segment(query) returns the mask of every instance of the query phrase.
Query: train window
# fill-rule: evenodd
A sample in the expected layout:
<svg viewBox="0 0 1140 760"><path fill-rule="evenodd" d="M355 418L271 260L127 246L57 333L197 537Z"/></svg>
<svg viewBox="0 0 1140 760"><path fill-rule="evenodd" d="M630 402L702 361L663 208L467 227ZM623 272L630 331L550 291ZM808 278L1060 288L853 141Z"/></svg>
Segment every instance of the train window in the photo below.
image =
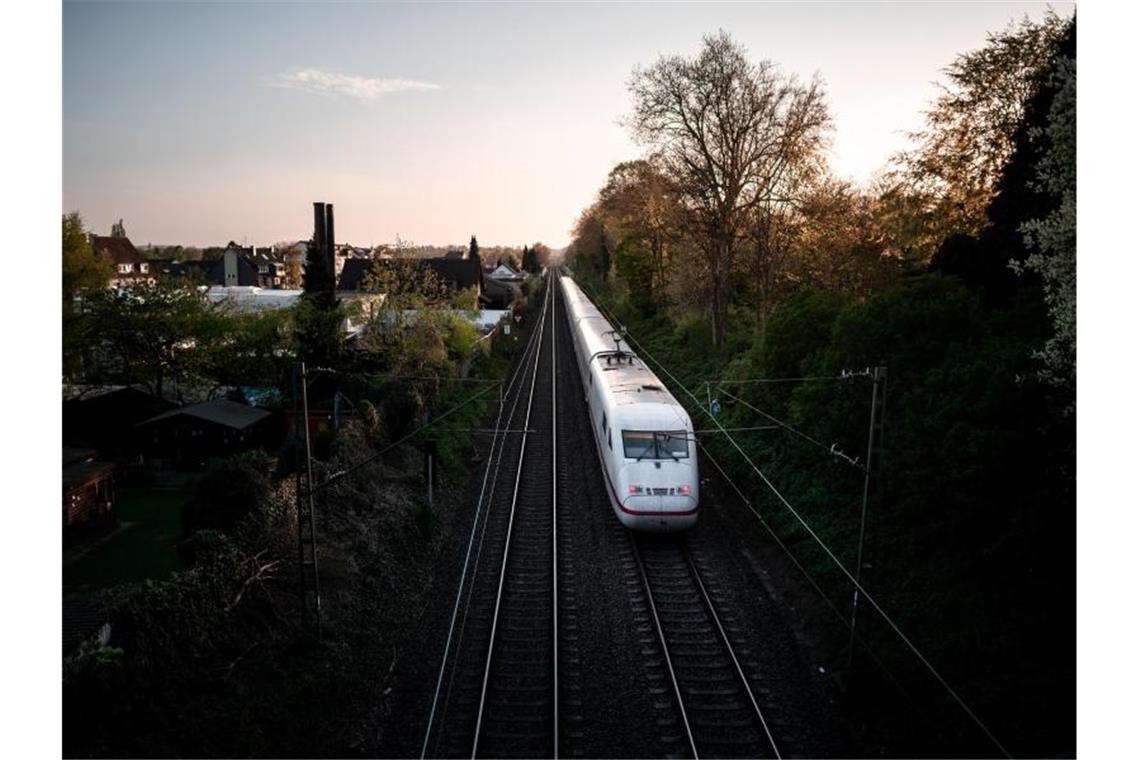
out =
<svg viewBox="0 0 1140 760"><path fill-rule="evenodd" d="M612 430L607 433L607 441L609 449L612 450Z"/></svg>
<svg viewBox="0 0 1140 760"><path fill-rule="evenodd" d="M604 433L607 429L607 419L605 411L603 411L602 419L601 422L601 426Z"/></svg>
<svg viewBox="0 0 1140 760"><path fill-rule="evenodd" d="M625 457L637 460L644 459L679 459L688 458L688 436L686 431L637 431L623 430L622 434Z"/></svg>

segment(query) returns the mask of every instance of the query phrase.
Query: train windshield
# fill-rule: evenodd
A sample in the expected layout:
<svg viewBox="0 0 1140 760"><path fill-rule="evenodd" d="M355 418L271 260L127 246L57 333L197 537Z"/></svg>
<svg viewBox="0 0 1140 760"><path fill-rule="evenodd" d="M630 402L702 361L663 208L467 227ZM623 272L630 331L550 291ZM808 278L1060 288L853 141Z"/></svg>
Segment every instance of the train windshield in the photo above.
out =
<svg viewBox="0 0 1140 760"><path fill-rule="evenodd" d="M673 431L637 431L623 430L622 434L625 457L636 460L649 459L677 459L688 458L688 436L685 430Z"/></svg>

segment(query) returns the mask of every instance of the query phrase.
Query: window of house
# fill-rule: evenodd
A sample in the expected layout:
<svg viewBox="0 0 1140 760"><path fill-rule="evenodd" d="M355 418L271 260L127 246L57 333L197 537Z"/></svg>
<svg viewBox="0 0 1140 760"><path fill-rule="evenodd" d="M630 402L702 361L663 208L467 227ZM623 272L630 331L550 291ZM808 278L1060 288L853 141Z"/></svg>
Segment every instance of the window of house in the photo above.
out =
<svg viewBox="0 0 1140 760"><path fill-rule="evenodd" d="M129 263L122 263L118 265L118 271L121 273L130 273L133 269L133 265Z"/></svg>
<svg viewBox="0 0 1140 760"><path fill-rule="evenodd" d="M143 273L147 273L148 271L148 264L146 263L141 263L139 264L140 272Z"/></svg>

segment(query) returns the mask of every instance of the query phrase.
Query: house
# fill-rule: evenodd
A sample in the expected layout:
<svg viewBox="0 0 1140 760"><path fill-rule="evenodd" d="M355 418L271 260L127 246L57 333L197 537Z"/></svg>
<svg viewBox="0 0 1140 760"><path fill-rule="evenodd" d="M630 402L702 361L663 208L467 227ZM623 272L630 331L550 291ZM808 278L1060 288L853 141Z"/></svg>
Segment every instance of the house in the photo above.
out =
<svg viewBox="0 0 1140 760"><path fill-rule="evenodd" d="M152 267L151 262L145 259L126 236L101 236L90 234L90 243L96 255L109 259L114 269L108 285L113 288L124 287L144 282L153 284L157 270Z"/></svg>
<svg viewBox="0 0 1140 760"><path fill-rule="evenodd" d="M401 266L401 262L410 262L419 272L430 271L454 293L474 287L478 296L482 299L484 288L484 282L482 268L479 259L438 257L418 259L383 259L379 260L353 259L347 260L338 281L337 290L343 292L359 292L366 281L367 275L383 267Z"/></svg>
<svg viewBox="0 0 1140 760"><path fill-rule="evenodd" d="M257 271L258 286L262 288L284 288L287 277L287 266L284 253L278 252L272 248L263 248L259 250L254 248L254 253L247 258Z"/></svg>
<svg viewBox="0 0 1140 760"><path fill-rule="evenodd" d="M517 285L510 281L488 277L484 281L483 302L488 309L499 310L509 310L517 298L521 298L521 288Z"/></svg>
<svg viewBox="0 0 1140 760"><path fill-rule="evenodd" d="M64 447L62 454L62 507L63 529L66 538L79 528L112 525L115 521L115 493L113 475L115 463L96 460L96 450Z"/></svg>
<svg viewBox="0 0 1140 760"><path fill-rule="evenodd" d="M171 265L169 272L172 276L186 276L196 279L206 285L228 287L261 287L261 275L251 256L240 252L246 249L231 245L224 252L221 259L209 261L197 261L175 262ZM271 278L277 275L271 273L266 273Z"/></svg>
<svg viewBox="0 0 1140 760"><path fill-rule="evenodd" d="M120 385L66 385L63 389L62 422L64 443L75 447L96 448L105 455L116 457L128 454L134 447L135 424L176 407L173 403L162 399L139 387Z"/></svg>
<svg viewBox="0 0 1140 760"><path fill-rule="evenodd" d="M526 275L517 271L507 263L501 263L489 273L489 277L500 280L520 280L525 279Z"/></svg>
<svg viewBox="0 0 1140 760"><path fill-rule="evenodd" d="M277 431L272 423L274 415L268 411L223 399L216 399L174 409L141 422L136 427L148 457L185 464L204 464L210 457L219 457L275 443L272 439Z"/></svg>

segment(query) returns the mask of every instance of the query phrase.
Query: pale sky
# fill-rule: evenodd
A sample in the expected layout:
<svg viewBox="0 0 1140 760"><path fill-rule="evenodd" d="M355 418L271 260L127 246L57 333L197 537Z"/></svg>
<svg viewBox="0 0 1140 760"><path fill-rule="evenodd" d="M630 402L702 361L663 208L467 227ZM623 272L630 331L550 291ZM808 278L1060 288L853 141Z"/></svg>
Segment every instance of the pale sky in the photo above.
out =
<svg viewBox="0 0 1140 760"><path fill-rule="evenodd" d="M79 210L90 228L105 235L120 217L135 244L221 245L231 239L259 245L311 236L313 200L335 203L337 241L363 245L404 240L424 244L464 243L475 233L482 245L566 244L576 215L592 200L612 165L642 154L618 120L631 109L626 84L635 65L650 66L661 54L697 52L703 35L724 28L758 60L768 58L805 80L819 72L836 126L830 159L837 174L864 182L906 143L903 133L918 128L942 70L958 53L983 46L986 34L1025 14L1037 20L1047 11L1045 3L687 3L653 4L135 3L66 3L63 8L64 211ZM1051 3L1058 14L1071 15L1072 3Z"/></svg>

